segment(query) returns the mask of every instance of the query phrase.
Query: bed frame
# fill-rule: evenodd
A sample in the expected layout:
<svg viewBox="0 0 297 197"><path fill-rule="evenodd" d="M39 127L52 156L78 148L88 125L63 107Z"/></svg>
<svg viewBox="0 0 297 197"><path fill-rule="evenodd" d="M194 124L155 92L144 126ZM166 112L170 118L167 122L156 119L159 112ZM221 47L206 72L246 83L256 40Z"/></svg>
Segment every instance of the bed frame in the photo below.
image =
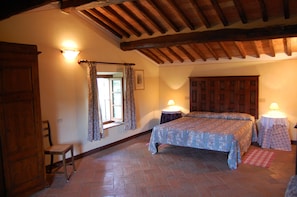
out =
<svg viewBox="0 0 297 197"><path fill-rule="evenodd" d="M190 77L190 111L199 111L222 112L238 112L247 113L252 115L258 120L258 80L259 76L221 76L219 77Z"/></svg>

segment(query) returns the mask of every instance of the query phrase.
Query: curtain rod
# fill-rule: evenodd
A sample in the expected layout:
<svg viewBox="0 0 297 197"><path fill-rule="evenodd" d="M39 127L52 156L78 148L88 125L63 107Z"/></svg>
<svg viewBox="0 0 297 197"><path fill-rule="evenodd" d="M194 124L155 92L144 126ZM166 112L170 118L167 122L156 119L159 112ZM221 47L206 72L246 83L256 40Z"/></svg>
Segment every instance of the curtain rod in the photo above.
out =
<svg viewBox="0 0 297 197"><path fill-rule="evenodd" d="M95 61L85 60L83 59L78 61L79 64L84 63L90 63L103 64L107 64L120 65L129 66L133 66L136 64L132 63L121 63L107 62Z"/></svg>

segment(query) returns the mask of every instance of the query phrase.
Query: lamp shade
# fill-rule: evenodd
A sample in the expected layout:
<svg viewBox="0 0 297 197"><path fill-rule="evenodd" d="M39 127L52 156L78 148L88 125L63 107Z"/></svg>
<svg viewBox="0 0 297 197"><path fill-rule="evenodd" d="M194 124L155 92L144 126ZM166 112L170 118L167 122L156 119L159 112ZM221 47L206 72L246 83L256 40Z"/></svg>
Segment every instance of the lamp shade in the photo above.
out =
<svg viewBox="0 0 297 197"><path fill-rule="evenodd" d="M169 106L175 105L175 104L174 100L169 100L167 104Z"/></svg>
<svg viewBox="0 0 297 197"><path fill-rule="evenodd" d="M269 107L270 110L279 110L279 108L278 104L274 102L275 103L271 103Z"/></svg>

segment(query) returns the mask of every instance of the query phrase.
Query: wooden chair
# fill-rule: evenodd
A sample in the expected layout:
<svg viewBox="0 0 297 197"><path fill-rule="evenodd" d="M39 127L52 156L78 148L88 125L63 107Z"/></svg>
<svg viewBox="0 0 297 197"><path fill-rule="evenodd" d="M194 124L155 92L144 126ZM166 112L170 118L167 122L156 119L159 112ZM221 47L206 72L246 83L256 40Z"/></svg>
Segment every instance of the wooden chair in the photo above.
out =
<svg viewBox="0 0 297 197"><path fill-rule="evenodd" d="M64 170L65 177L67 181L68 182L72 173L69 175L68 176L67 169L66 155L70 150L71 154L71 163L73 167L73 172L77 171L76 170L74 161L73 150L73 144L61 144L53 145L51 137L51 131L50 124L48 120L42 121L42 123L43 137L48 139L48 143L49 145L48 147L44 149L44 154L49 155L50 155L50 165L48 169L47 170L48 173L51 173L53 167L53 163L54 155L62 155L63 159L62 161Z"/></svg>

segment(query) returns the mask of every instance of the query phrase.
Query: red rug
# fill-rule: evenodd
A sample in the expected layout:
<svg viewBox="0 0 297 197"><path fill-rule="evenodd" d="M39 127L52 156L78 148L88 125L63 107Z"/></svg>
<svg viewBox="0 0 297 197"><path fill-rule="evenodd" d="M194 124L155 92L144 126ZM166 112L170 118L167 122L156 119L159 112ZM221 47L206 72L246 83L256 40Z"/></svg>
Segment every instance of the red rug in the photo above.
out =
<svg viewBox="0 0 297 197"><path fill-rule="evenodd" d="M253 165L255 166L268 168L270 165L274 157L274 152L260 149L253 149L255 150L248 151L243 157L243 162L241 163L246 164Z"/></svg>

